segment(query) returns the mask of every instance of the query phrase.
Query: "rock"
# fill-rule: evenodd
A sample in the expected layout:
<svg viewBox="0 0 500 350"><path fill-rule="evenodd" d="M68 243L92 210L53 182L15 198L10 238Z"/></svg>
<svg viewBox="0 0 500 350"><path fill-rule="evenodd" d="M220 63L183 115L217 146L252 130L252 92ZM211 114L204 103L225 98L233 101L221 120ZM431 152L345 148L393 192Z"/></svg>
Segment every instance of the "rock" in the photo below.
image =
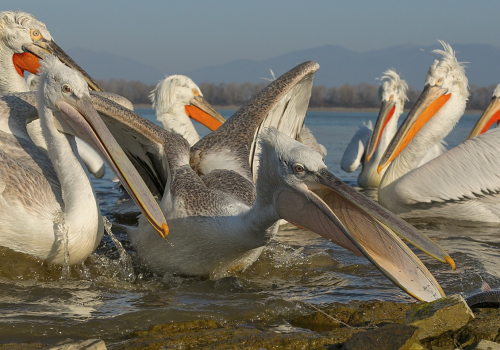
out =
<svg viewBox="0 0 500 350"><path fill-rule="evenodd" d="M486 340L481 340L479 342L465 348L464 350L500 350L500 344Z"/></svg>
<svg viewBox="0 0 500 350"><path fill-rule="evenodd" d="M104 341L98 339L94 339L78 341L68 339L51 346L43 348L43 350L105 350L107 349Z"/></svg>
<svg viewBox="0 0 500 350"><path fill-rule="evenodd" d="M388 324L379 328L360 333L358 333L345 342L342 349L347 350L369 349L384 350L412 350L423 349L418 340L417 337L419 331L417 327L408 325L394 324Z"/></svg>
<svg viewBox="0 0 500 350"><path fill-rule="evenodd" d="M455 337L462 346L469 346L482 340L488 340L494 342L500 342L500 311L497 309L476 309L476 318L470 322L457 332Z"/></svg>
<svg viewBox="0 0 500 350"><path fill-rule="evenodd" d="M322 332L346 326L341 323L348 324L353 327L370 326L388 322L395 323L404 323L407 311L411 309L412 305L410 304L390 302L382 302L377 301L373 302L364 302L355 307L341 305L337 307L330 308L315 312L309 315L297 317L289 321L294 326L309 329L316 332Z"/></svg>
<svg viewBox="0 0 500 350"><path fill-rule="evenodd" d="M453 295L452 296L444 298L428 303L424 303L415 307L406 313L406 324L413 325L419 328L418 340L423 340L437 337L447 332L453 332L458 330L474 318L474 315L461 295Z"/></svg>

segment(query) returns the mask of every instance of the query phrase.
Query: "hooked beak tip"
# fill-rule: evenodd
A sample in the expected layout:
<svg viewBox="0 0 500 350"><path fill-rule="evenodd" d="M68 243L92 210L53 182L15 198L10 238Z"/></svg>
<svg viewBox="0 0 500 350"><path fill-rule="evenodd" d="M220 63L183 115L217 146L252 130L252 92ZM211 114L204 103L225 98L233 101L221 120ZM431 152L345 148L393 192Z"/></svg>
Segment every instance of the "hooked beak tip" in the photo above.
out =
<svg viewBox="0 0 500 350"><path fill-rule="evenodd" d="M452 270L455 270L456 268L455 262L454 261L451 257L447 256L444 257L444 258L447 263L451 266Z"/></svg>
<svg viewBox="0 0 500 350"><path fill-rule="evenodd" d="M372 157L368 155L366 158L366 161L369 162L371 158Z"/></svg>
<svg viewBox="0 0 500 350"><path fill-rule="evenodd" d="M162 230L161 235L164 239L165 238L168 236L169 232L169 228L167 224L166 223L162 223Z"/></svg>
<svg viewBox="0 0 500 350"><path fill-rule="evenodd" d="M377 172L379 175L382 169L382 166L379 165L377 168Z"/></svg>

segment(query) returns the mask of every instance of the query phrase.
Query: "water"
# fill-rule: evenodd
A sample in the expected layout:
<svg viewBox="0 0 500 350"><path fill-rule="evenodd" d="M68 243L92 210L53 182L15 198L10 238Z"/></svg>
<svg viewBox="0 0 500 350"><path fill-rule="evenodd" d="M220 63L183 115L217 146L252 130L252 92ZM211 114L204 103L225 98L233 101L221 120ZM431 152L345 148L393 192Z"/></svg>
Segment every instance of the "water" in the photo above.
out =
<svg viewBox="0 0 500 350"><path fill-rule="evenodd" d="M210 318L222 321L236 321L272 325L284 324L286 319L311 311L306 304L319 306L336 302L347 303L354 300L386 300L412 302L411 298L397 288L365 259L355 256L312 233L291 227L281 230L254 265L244 271L217 281L171 276L155 276L135 266L136 279L125 276L119 252L109 236L105 235L97 251L84 264L71 267L70 276L60 280L62 270L60 266L52 266L31 257L0 248L0 342L40 341L52 343L67 338L100 338L106 341L109 349L132 331L160 323ZM494 288L500 286L500 229L494 226L474 225L462 226L455 222L415 221L414 226L435 240L452 255L457 265L457 271L452 271L448 266L417 253L436 277L447 294L462 293L469 295L479 291L483 280ZM309 112L306 124L329 151L325 161L332 172L352 185L356 183L358 172L347 174L340 169L340 160L346 146L362 121L375 120L377 113ZM108 168L103 179L93 180L102 211L111 221L129 225L135 224L136 218L124 215L114 215L114 206L120 194L111 181L114 176ZM451 147L463 141L479 116L465 115L447 140ZM113 226L114 233L131 257L135 256L124 232ZM150 120L155 120L151 110L141 109L137 111ZM228 118L233 111L221 111ZM202 134L207 132L197 126Z"/></svg>

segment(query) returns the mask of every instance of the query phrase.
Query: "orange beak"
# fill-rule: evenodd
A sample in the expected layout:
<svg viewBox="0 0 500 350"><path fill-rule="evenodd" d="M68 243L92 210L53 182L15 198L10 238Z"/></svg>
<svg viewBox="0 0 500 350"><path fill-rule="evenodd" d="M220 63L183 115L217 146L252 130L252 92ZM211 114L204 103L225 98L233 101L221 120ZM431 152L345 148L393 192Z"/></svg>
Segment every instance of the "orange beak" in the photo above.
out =
<svg viewBox="0 0 500 350"><path fill-rule="evenodd" d="M225 118L222 117L202 96L198 95L190 100L191 105L186 105L185 108L186 115L210 129L212 131L216 130L225 122Z"/></svg>
<svg viewBox="0 0 500 350"><path fill-rule="evenodd" d="M376 171L380 173L382 169L391 163L411 141L418 132L443 106L447 102L451 96L451 94L446 94L447 90L436 86L426 85L421 95L392 140L384 154Z"/></svg>
<svg viewBox="0 0 500 350"><path fill-rule="evenodd" d="M367 162L369 162L379 143L383 132L387 124L393 116L395 109L395 101L383 101L379 113L375 126L370 138L366 153L366 158Z"/></svg>
<svg viewBox="0 0 500 350"><path fill-rule="evenodd" d="M498 123L500 120L500 97L493 97L490 103L479 119L475 126L470 133L467 139L470 139L476 136L485 132L496 122Z"/></svg>

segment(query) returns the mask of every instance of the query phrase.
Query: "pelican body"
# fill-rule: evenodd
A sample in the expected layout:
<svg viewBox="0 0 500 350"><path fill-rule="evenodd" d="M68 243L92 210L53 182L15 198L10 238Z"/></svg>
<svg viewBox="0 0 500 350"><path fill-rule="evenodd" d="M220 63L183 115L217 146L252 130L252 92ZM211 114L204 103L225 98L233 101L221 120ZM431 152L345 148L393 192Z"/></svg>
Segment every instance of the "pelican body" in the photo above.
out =
<svg viewBox="0 0 500 350"><path fill-rule="evenodd" d="M108 127L154 193L161 197L160 206L168 221L170 232L166 241L149 228L145 220L140 217L138 230L128 230L132 241L137 248L139 258L146 269L162 274L175 273L185 275L220 276L225 272L246 267L257 258L265 245L277 230L277 220L284 219L298 226L307 228L359 255L366 257L397 285L419 299L433 300L443 295L441 288L420 261L397 236L396 232L438 259L452 263L451 258L434 243L407 224L333 176L326 167L320 154L277 131L264 125L281 116L294 116L303 112L307 107L313 75L319 66L313 62L305 62L286 73L271 84L239 110L217 130L203 138L191 147L184 138L150 123L132 112L94 95L93 101Z"/></svg>
<svg viewBox="0 0 500 350"><path fill-rule="evenodd" d="M357 182L360 187L369 188L377 188L379 185L387 168L382 169L379 173L377 169L380 161L387 147L395 134L397 130L399 118L403 112L405 103L407 96L408 85L405 81L401 79L394 69L388 69L380 79L383 82L379 90L379 95L382 102L380 110L374 128L371 123L365 124L358 130L351 140L345 151L341 161L341 168L347 172L353 172L362 164L362 169L358 177ZM442 143L436 143L427 153L420 162L421 165L438 156L447 150Z"/></svg>
<svg viewBox="0 0 500 350"><path fill-rule="evenodd" d="M0 13L0 94L5 94L31 91L25 78L25 71L36 75L42 59L46 55L53 54L70 67L80 72L89 84L90 89L101 90L97 83L84 71L55 43L45 25L30 14L19 11L6 11ZM88 169L95 177L100 178L104 175L105 169L103 161L95 151L81 140L77 139L78 148L80 155ZM38 118L28 128L31 138L40 147L46 151L47 147L43 142ZM35 75L30 75L30 79L36 91L36 82Z"/></svg>
<svg viewBox="0 0 500 350"><path fill-rule="evenodd" d="M444 138L452 129L463 114L469 94L464 67L458 62L452 49L448 44L442 42L444 49L433 51L443 56L432 64L427 75L424 89L417 102L408 115L387 149L380 163L380 169L390 164L379 186L379 202L393 212L403 217L438 217L459 220L498 222L499 218L496 207L497 196L491 185L499 172L495 170L497 162L489 157L496 142L487 137L475 141L471 140L455 148L419 167L419 163L429 148Z"/></svg>
<svg viewBox="0 0 500 350"><path fill-rule="evenodd" d="M53 56L48 56L41 64L41 81L37 98L33 92L0 96L0 245L55 263L65 263L65 256L69 252L69 263L74 264L83 261L98 245L103 234L103 223L91 183L76 151L75 134L83 138L98 149L131 192L144 203L146 214L151 207L155 219L160 220L159 227L165 220L154 200L137 173L107 130L91 103L87 84L81 75L66 66ZM42 136L47 146L47 152L40 149L31 139L26 126L39 117L42 130Z"/></svg>

